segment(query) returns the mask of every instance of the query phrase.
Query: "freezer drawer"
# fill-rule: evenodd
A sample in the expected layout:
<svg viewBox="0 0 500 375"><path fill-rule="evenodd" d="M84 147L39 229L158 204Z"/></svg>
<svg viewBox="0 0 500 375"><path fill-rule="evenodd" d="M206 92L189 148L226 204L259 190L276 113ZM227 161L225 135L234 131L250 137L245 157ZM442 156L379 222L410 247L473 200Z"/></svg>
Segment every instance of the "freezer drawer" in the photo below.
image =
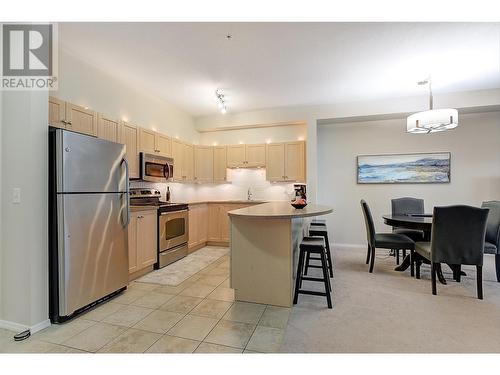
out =
<svg viewBox="0 0 500 375"><path fill-rule="evenodd" d="M128 281L128 245L127 218L127 193L110 193L108 194L57 194L58 213L58 276L59 316L66 316L87 305L127 285Z"/></svg>

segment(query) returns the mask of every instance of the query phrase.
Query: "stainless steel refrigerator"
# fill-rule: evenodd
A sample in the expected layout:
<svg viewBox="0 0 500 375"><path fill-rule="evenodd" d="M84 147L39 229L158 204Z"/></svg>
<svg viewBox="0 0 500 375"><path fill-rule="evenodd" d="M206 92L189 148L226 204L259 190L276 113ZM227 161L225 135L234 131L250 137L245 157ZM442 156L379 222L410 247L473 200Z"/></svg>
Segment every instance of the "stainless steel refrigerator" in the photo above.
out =
<svg viewBox="0 0 500 375"><path fill-rule="evenodd" d="M128 239L127 228L130 218L128 169L124 145L60 129L50 128L49 133L49 295L50 302L49 313L52 322L63 322L90 307L125 289L128 282Z"/></svg>

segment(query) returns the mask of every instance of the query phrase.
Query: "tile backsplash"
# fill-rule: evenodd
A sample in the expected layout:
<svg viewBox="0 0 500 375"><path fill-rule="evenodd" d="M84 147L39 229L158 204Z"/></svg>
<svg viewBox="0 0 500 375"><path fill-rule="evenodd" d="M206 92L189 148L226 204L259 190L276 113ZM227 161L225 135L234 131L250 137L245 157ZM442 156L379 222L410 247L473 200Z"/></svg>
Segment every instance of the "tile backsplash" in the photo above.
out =
<svg viewBox="0 0 500 375"><path fill-rule="evenodd" d="M174 183L151 183L139 181L131 181L131 188L141 187L156 188L162 193L162 199L166 198L167 185L170 187L172 202L184 202L214 200L247 200L247 192L249 188L252 194L252 199L256 200L279 201L291 200L293 196L293 183L271 183L265 180L265 169L227 169L228 182L224 183L198 184Z"/></svg>

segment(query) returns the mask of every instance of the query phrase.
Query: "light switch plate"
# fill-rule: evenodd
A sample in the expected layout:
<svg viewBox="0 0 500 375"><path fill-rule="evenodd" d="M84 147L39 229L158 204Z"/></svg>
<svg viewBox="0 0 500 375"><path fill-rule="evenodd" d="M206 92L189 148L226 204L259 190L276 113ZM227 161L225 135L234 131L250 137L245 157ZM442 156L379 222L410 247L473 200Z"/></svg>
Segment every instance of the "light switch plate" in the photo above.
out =
<svg viewBox="0 0 500 375"><path fill-rule="evenodd" d="M16 204L20 204L21 202L21 189L19 188L13 188L12 203Z"/></svg>

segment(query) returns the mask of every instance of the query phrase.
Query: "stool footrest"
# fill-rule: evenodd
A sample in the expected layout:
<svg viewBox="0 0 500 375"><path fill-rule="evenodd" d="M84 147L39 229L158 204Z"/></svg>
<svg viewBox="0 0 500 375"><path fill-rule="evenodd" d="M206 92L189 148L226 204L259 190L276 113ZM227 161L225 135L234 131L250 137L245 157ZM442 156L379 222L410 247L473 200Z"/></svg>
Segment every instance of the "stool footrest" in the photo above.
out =
<svg viewBox="0 0 500 375"><path fill-rule="evenodd" d="M320 296L327 296L327 293L314 291L298 289L298 294L304 294Z"/></svg>
<svg viewBox="0 0 500 375"><path fill-rule="evenodd" d="M302 280L307 281L323 282L326 281L322 278L310 277L304 276L303 275Z"/></svg>
<svg viewBox="0 0 500 375"><path fill-rule="evenodd" d="M314 265L309 265L306 267L311 268L317 268L321 269L323 268L322 266ZM312 258L311 260L313 260Z"/></svg>

